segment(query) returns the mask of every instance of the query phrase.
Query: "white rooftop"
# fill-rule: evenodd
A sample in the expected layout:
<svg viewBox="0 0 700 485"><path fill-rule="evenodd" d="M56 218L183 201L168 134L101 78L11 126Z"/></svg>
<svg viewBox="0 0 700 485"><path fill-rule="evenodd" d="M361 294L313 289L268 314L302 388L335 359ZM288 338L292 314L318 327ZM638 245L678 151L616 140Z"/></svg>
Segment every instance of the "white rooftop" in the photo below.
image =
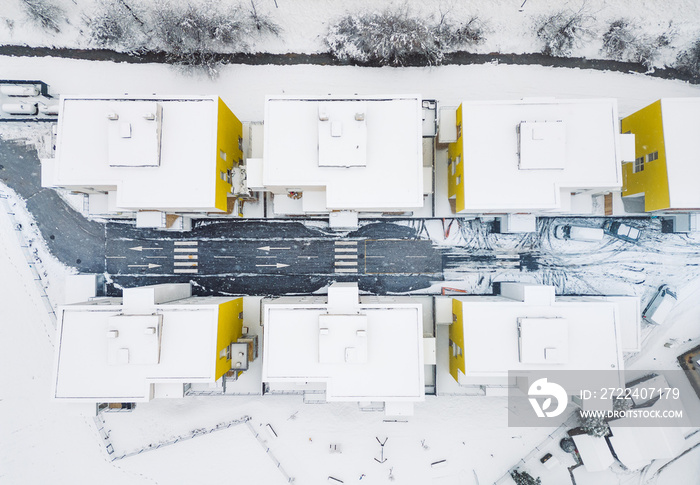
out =
<svg viewBox="0 0 700 485"><path fill-rule="evenodd" d="M633 471L649 464L652 460L661 459L671 459L676 457L687 447L682 427L654 427L618 422L613 419L610 423L612 434L609 440L620 462ZM673 408L661 399L653 408L663 412L665 406L669 412Z"/></svg>
<svg viewBox="0 0 700 485"><path fill-rule="evenodd" d="M596 301L591 297L577 297L555 298L554 287L516 283L501 283L501 296L487 297L453 297L462 303L464 341L465 377L506 377L509 371L550 370L618 370L618 380L622 381L623 357L621 346L621 310L615 302L600 300Z"/></svg>
<svg viewBox="0 0 700 485"><path fill-rule="evenodd" d="M592 472L596 472L608 469L613 464L615 460L604 437L593 436L583 433L571 437L575 443L583 464L587 471Z"/></svg>
<svg viewBox="0 0 700 485"><path fill-rule="evenodd" d="M697 182L700 178L700 139L698 135L700 128L700 98L662 98L661 103L663 130L664 148L666 152L666 162L671 208L679 208L696 209L700 208L700 193L697 189Z"/></svg>
<svg viewBox="0 0 700 485"><path fill-rule="evenodd" d="M622 183L617 102L613 99L565 100L544 98L513 101L463 101L462 106L462 126L464 175L462 183L465 199L465 212L475 212L517 210L548 210L565 209L571 191L577 189L619 189Z"/></svg>
<svg viewBox="0 0 700 485"><path fill-rule="evenodd" d="M128 402L147 401L152 397L151 384L170 383L214 382L218 320L218 305L226 298L194 298L182 291L181 285L159 285L125 290L124 304L118 299L89 302L64 306L59 311L58 344L55 371L54 398L106 402ZM150 306L144 305L150 299Z"/></svg>
<svg viewBox="0 0 700 485"><path fill-rule="evenodd" d="M359 303L357 283L336 283L329 288L329 303L265 303L264 310L263 382L325 382L327 401L418 401L424 399L424 374L422 306L418 304L384 303Z"/></svg>
<svg viewBox="0 0 700 485"><path fill-rule="evenodd" d="M216 147L218 100L217 96L175 97L146 96L142 97L118 96L98 97L62 96L60 102L56 157L54 161L48 161L48 179L43 183L68 188L93 188L99 191L116 191L116 208L123 210L155 209L166 210L215 210L215 192L217 151Z"/></svg>
<svg viewBox="0 0 700 485"><path fill-rule="evenodd" d="M301 191L324 210L346 209L351 210L391 209L398 210L423 207L422 117L421 99L418 95L397 96L296 97L292 96L271 96L266 99L265 111L262 185L274 193L284 194L287 189Z"/></svg>

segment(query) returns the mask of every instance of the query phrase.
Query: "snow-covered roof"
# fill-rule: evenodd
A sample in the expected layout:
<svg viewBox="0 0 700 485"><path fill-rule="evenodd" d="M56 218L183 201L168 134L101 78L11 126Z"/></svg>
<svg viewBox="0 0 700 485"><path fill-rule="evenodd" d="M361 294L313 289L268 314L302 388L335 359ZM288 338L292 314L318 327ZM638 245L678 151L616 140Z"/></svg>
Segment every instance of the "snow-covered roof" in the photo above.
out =
<svg viewBox="0 0 700 485"><path fill-rule="evenodd" d="M230 299L189 297L189 284L186 291L179 285L157 285L126 290L123 302L113 300L95 300L81 304L65 305L59 311L58 344L55 368L55 382L54 397L60 399L106 402L127 402L148 401L152 396L151 384L170 383L214 382L219 303ZM164 293L158 286L166 286Z"/></svg>
<svg viewBox="0 0 700 485"><path fill-rule="evenodd" d="M571 191L578 189L619 189L622 183L617 101L613 99L596 99L578 100L543 98L526 99L514 101L463 101L462 106L462 132L464 175L460 185L464 191L465 212L489 212L509 210L566 210Z"/></svg>
<svg viewBox="0 0 700 485"><path fill-rule="evenodd" d="M138 96L100 96L61 96L57 140L56 159L50 162L45 184L58 187L105 190L116 190L116 208L123 210L155 209L168 210L215 210L215 191L217 150L216 146L218 101L217 96Z"/></svg>
<svg viewBox="0 0 700 485"><path fill-rule="evenodd" d="M270 96L266 98L265 112L262 184L271 191L302 190L306 199L308 192L317 193L315 208L321 210L346 209L350 210L395 209L399 210L423 207L422 113L420 97L416 95L398 96L384 96L302 97L294 96Z"/></svg>
<svg viewBox="0 0 700 485"><path fill-rule="evenodd" d="M700 208L700 193L697 189L697 182L700 178L700 140L698 133L700 126L700 98L662 98L661 107L663 123L663 138L666 155L666 165L671 208Z"/></svg>
<svg viewBox="0 0 700 485"><path fill-rule="evenodd" d="M576 297L556 298L554 287L516 283L501 283L501 296L492 297L470 296L453 298L461 303L464 339L465 376L485 378L507 376L509 371L548 370L617 370L618 380L622 382L623 357L621 347L620 311L615 302L597 301L591 297Z"/></svg>
<svg viewBox="0 0 700 485"><path fill-rule="evenodd" d="M679 455L684 449L686 445L682 427L646 427L622 422L618 422L614 420L609 423L613 434L608 438L620 462L628 468L634 470L644 467L654 459L672 459Z"/></svg>
<svg viewBox="0 0 700 485"><path fill-rule="evenodd" d="M329 288L328 303L283 303L267 302L264 307L263 382L325 382L327 401L418 401L424 399L424 373L422 305L392 302L359 303L357 283L336 283Z"/></svg>
<svg viewBox="0 0 700 485"><path fill-rule="evenodd" d="M581 459L587 471L592 472L602 471L608 469L613 464L615 460L604 437L591 436L585 433L571 436L581 457Z"/></svg>

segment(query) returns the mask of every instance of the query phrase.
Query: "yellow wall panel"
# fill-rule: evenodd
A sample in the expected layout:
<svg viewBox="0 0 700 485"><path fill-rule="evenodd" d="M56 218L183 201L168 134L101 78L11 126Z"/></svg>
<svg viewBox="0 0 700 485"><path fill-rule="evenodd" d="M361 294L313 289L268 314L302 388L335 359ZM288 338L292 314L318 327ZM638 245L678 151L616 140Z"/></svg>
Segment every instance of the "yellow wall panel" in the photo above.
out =
<svg viewBox="0 0 700 485"><path fill-rule="evenodd" d="M670 199L662 119L661 102L657 101L621 120L622 133L630 132L635 135L635 157L645 157L644 170L633 174L633 163L627 163L623 165L623 196L631 196L637 194L645 194L645 211L652 211L670 208ZM658 151L658 159L651 162L646 162L646 155Z"/></svg>
<svg viewBox="0 0 700 485"><path fill-rule="evenodd" d="M243 154L239 145L239 140L242 140L242 124L239 120L220 98L218 100L217 131L216 168L216 184L215 207L220 210L227 211L227 197L230 192L231 186L227 181L222 180L221 173L225 173L238 164L239 160L243 160ZM223 159L222 154L225 154L226 160Z"/></svg>
<svg viewBox="0 0 700 485"><path fill-rule="evenodd" d="M243 298L238 298L219 305L216 353L216 365L215 378L218 379L231 369L231 360L225 356L221 358L221 352L230 344L237 341L242 335L242 330L243 322L242 318L243 306Z"/></svg>
<svg viewBox="0 0 700 485"><path fill-rule="evenodd" d="M455 198L456 206L456 212L461 212L464 208L464 165L462 127L462 106L461 103L457 110L456 115L457 130L458 136L456 142L448 144L448 156L454 165L454 175L452 172L452 167L448 165L448 197ZM460 180L461 184L457 184L458 180Z"/></svg>
<svg viewBox="0 0 700 485"><path fill-rule="evenodd" d="M462 301L453 298L452 303L453 322L450 326L449 333L449 339L462 350L462 354L459 356L455 356L451 348L449 351L449 367L450 373L455 380L459 382L458 375L458 369L465 373L464 344L463 313Z"/></svg>

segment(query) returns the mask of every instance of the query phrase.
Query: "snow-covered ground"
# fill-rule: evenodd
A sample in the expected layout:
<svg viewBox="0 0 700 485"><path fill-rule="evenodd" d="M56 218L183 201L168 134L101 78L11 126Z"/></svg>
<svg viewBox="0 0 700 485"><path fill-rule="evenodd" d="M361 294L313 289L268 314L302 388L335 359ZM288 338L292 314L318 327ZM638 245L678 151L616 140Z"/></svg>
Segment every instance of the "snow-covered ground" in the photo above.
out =
<svg viewBox="0 0 700 485"><path fill-rule="evenodd" d="M328 48L324 41L330 25L346 14L359 14L370 11L407 8L412 13L423 18L438 18L443 13L454 23L466 22L475 16L483 23L485 30L485 43L469 49L481 53L529 53L542 51L542 41L536 37L537 26L541 18L561 11L582 13L591 32L572 52L573 57L601 58L602 35L614 20L625 19L636 26L635 35L654 37L667 33L672 34L670 45L662 49L656 65L660 66L672 64L678 52L697 40L700 26L700 3L693 0L669 0L662 2L651 0L488 0L477 2L462 2L454 0L386 0L375 2L364 0L255 0L256 9L282 27L280 36L254 39L252 50L257 52L280 53L296 52L301 53L326 52ZM57 22L60 32L37 28L21 7L21 0L6 0L0 16L0 44L11 44L85 48L90 46L85 20L95 16L100 0L45 0L61 7L64 13ZM202 0L171 0L165 3L204 5L202 9L239 5L245 10L251 5L247 0L228 0L217 2ZM137 12L143 12L152 3L145 0L132 0L127 3Z"/></svg>
<svg viewBox="0 0 700 485"><path fill-rule="evenodd" d="M625 116L662 97L700 96L700 87L683 82L651 78L638 74L626 74L591 70L491 64L485 65L414 68L375 68L312 66L307 65L285 66L267 65L263 66L235 65L224 66L215 80L203 74L184 75L164 65L143 65L48 58L0 57L0 72L7 79L41 79L48 83L55 94L108 94L119 93L140 94L147 93L170 94L218 94L243 121L262 121L265 96L282 94L315 95L319 93L343 94L417 93L428 99L438 99L442 106L457 106L462 100L479 99L519 99L525 97L591 98L610 97L618 99L620 116Z"/></svg>
<svg viewBox="0 0 700 485"><path fill-rule="evenodd" d="M106 425L116 452L125 453L245 416L287 473L299 483L327 483L328 475L350 483L382 483L393 475L397 483L485 484L494 482L548 436L552 429L507 428L505 398L463 397L429 397L406 423L385 423L380 413L363 413L353 404L304 405L299 396L201 397L142 404L132 413L107 415ZM270 483L283 476L247 425L239 425L111 463L93 420L94 408L50 402L54 329L33 273L29 270L15 230L15 221L0 209L0 376L0 483L192 483L240 479L244 483ZM243 120L262 120L266 94L416 93L455 106L463 99L514 99L526 96L617 97L622 117L661 97L700 96L700 88L685 83L617 73L537 67L489 65L407 69L304 66L225 66L216 80L200 75L185 76L163 65L134 65L42 58L0 58L0 79L42 79L51 85L53 93L102 94L116 93L219 94ZM629 259L617 271L646 272L651 266L664 267L675 275L681 295L671 326L646 334L645 352L629 363L638 369L673 368L675 356L696 345L700 334L697 273L686 261L696 257L697 240L653 237L655 229L641 242L658 246L658 258L643 262L634 251L619 253L613 250L624 243L614 241L596 256L571 254L578 248L553 239L546 248L587 267L576 276L608 290L606 257ZM284 24L284 38L263 47L267 52L307 52L324 50L321 37L329 19L341 12L365 8L367 1L325 2L281 0L258 2ZM520 13L521 0L494 0L473 5L460 2L449 4L456 16L474 11L486 17L493 31L482 51L523 52L538 50L528 24L537 13L561 5L578 10L580 4L528 1ZM687 38L698 23L700 4L694 1L646 2L593 0L586 3L600 22L631 12L653 30L673 19ZM62 34L38 36L19 19L13 29L0 28L0 42L78 46L79 11L86 2L64 2L72 17ZM503 237L489 241L492 250L507 252L517 249L517 238ZM678 476L692 477L693 460L681 460L668 469ZM63 273L46 262L49 288L61 288ZM611 287L646 297L655 281L632 289L627 282ZM4 127L5 137L41 140L26 129ZM388 438L385 465L373 461L380 449L376 439ZM463 245L462 233L455 229L447 242L434 235L437 244ZM20 19L18 2L12 1L0 17ZM19 200L8 199L19 220L30 221ZM412 8L438 11L438 3L410 1ZM273 439L263 428L270 423L279 436ZM342 454L329 454L329 444L339 444ZM447 459L446 467L432 469L431 462ZM25 241L37 236L25 227ZM673 341L679 345L669 349L662 344ZM438 227L429 228L431 235L441 233Z"/></svg>

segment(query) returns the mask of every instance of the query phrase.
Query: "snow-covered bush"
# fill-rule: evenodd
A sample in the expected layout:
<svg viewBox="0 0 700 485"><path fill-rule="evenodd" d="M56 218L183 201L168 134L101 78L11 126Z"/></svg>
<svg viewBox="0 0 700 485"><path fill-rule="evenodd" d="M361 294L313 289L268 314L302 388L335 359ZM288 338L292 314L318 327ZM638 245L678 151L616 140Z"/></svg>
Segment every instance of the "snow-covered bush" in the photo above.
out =
<svg viewBox="0 0 700 485"><path fill-rule="evenodd" d="M668 31L656 37L645 34L641 28L625 19L619 19L612 22L609 27L608 31L603 34L603 52L609 57L618 60L639 63L641 63L648 67L652 66L654 62L658 57L660 49L669 45L674 33L670 25Z"/></svg>
<svg viewBox="0 0 700 485"><path fill-rule="evenodd" d="M269 15L263 12L259 11L256 0L251 0L251 5L249 9L249 15L252 26L256 29L259 34L268 34L277 36L281 33L281 29L279 25L273 21Z"/></svg>
<svg viewBox="0 0 700 485"><path fill-rule="evenodd" d="M344 17L330 27L326 40L332 54L339 59L374 65L383 65L402 66L414 62L430 65L440 64L444 57L442 41L436 25L427 19L412 15L406 7L395 10L388 9L378 13L351 14Z"/></svg>
<svg viewBox="0 0 700 485"><path fill-rule="evenodd" d="M147 13L141 11L139 7L132 5L125 0L100 0L96 5L96 9L92 17L85 17L90 42L101 47L108 47L127 52L136 52L145 50L146 39L144 29L145 23L143 19L147 19Z"/></svg>
<svg viewBox="0 0 700 485"><path fill-rule="evenodd" d="M60 32L59 19L65 17L65 11L52 0L21 0L21 4L29 18L34 22L43 28L57 33Z"/></svg>
<svg viewBox="0 0 700 485"><path fill-rule="evenodd" d="M581 424L581 428L587 435L598 437L603 437L607 435L610 429L604 418L592 415L584 415L579 409L579 420Z"/></svg>
<svg viewBox="0 0 700 485"><path fill-rule="evenodd" d="M269 34L277 35L281 29L266 14L259 12L253 0L249 11L238 5L224 7L214 0L209 0L203 3L173 4L165 2L156 3L152 14L153 36L156 47L165 51L169 61L179 65L206 69L210 75L215 75L218 67L226 58L221 54L245 52L249 50L251 41L255 36Z"/></svg>
<svg viewBox="0 0 700 485"><path fill-rule="evenodd" d="M696 80L700 80L700 37L689 47L678 54L675 65L676 69Z"/></svg>
<svg viewBox="0 0 700 485"><path fill-rule="evenodd" d="M194 4L179 4L161 3L156 6L153 13L153 34L158 47L165 51L170 62L185 67L203 68L212 76L216 75L218 66L222 61L221 52L243 52L249 49L248 39L251 35L249 19L245 12L238 6L230 7L220 11L213 2L208 2L204 5Z"/></svg>
<svg viewBox="0 0 700 485"><path fill-rule="evenodd" d="M476 16L472 17L467 21L463 23L456 23L448 18L447 14L443 14L437 26L437 30L443 49L452 49L482 44L485 40L486 36L486 28L483 22Z"/></svg>
<svg viewBox="0 0 700 485"><path fill-rule="evenodd" d="M567 56L571 53L572 49L580 45L587 39L592 36L591 23L591 17L583 12L583 9L575 12L562 10L552 15L540 18L536 26L536 35L543 41L544 45L542 51L544 54L554 56Z"/></svg>
<svg viewBox="0 0 700 485"><path fill-rule="evenodd" d="M251 34L244 14L239 7L230 7L225 10L219 10L213 2L200 5L191 3L183 5L175 3L168 3L162 2L153 11L153 29L157 40L166 51L178 55L187 55L197 52L218 52L231 51L240 52L248 49L247 37Z"/></svg>
<svg viewBox="0 0 700 485"><path fill-rule="evenodd" d="M541 485L541 480L539 477L535 478L530 475L529 473L525 472L520 472L516 470L511 472L511 476L517 485Z"/></svg>

